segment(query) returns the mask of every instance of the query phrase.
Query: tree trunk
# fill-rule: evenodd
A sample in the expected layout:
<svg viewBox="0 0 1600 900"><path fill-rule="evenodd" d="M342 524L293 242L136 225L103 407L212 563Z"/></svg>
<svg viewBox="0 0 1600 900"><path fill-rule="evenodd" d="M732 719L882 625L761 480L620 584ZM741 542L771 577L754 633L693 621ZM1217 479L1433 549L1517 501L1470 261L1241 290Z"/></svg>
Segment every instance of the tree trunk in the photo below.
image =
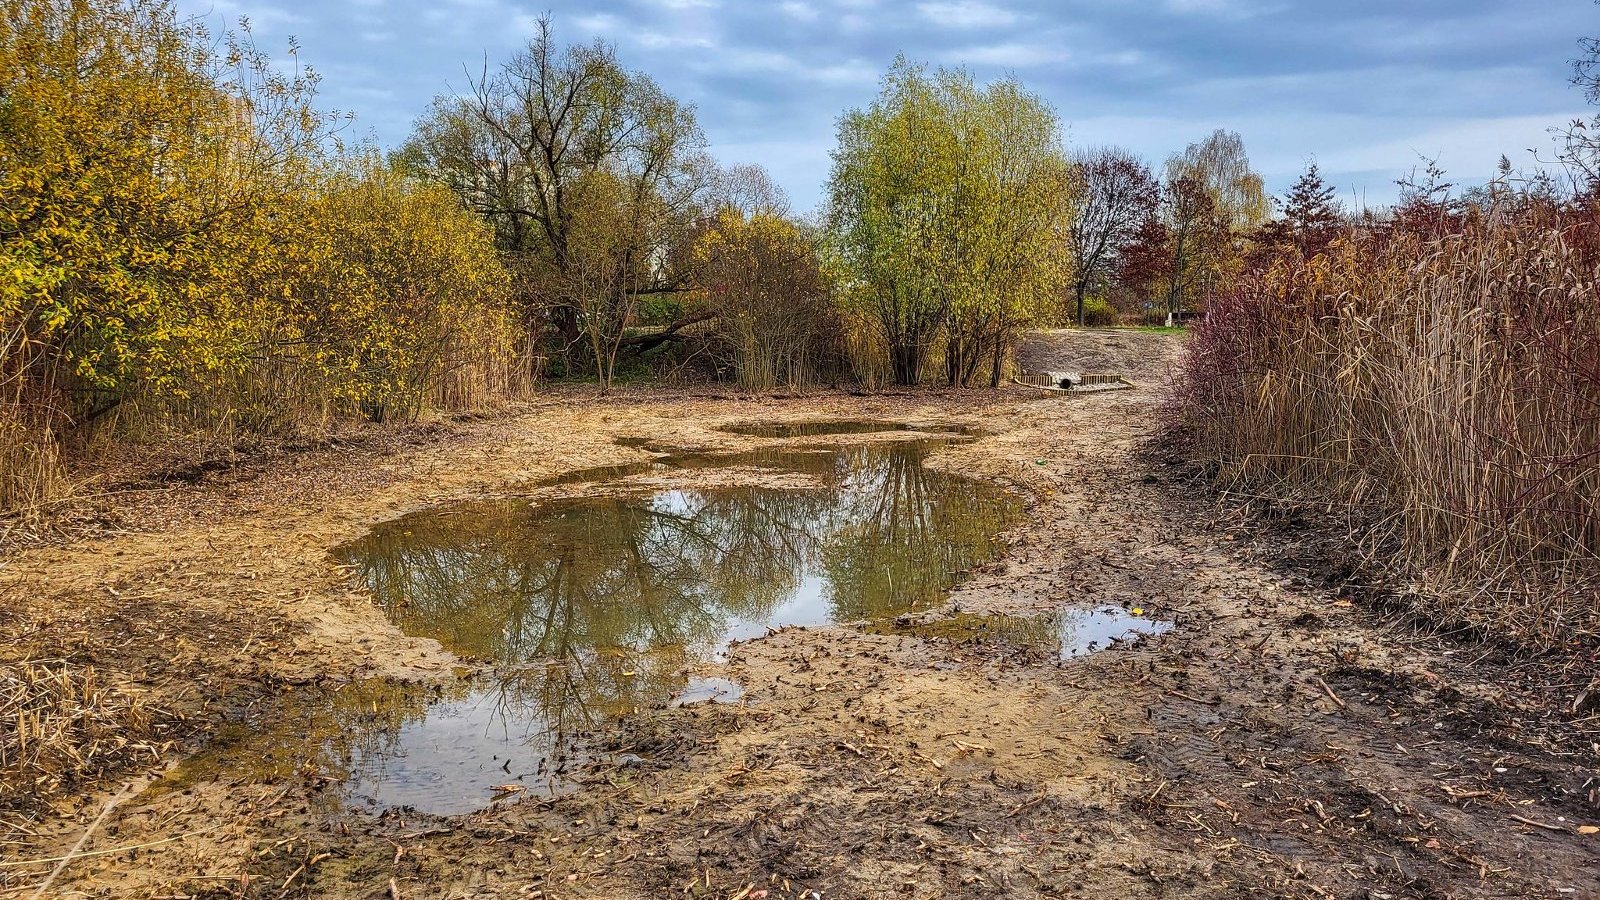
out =
<svg viewBox="0 0 1600 900"><path fill-rule="evenodd" d="M902 344L892 348L891 354L894 381L897 385L908 386L915 385L919 380L921 365L920 348L913 344Z"/></svg>
<svg viewBox="0 0 1600 900"><path fill-rule="evenodd" d="M552 322L561 341L563 352L579 343L582 337L580 332L577 312L576 308L570 305L564 304L555 307L551 312Z"/></svg>

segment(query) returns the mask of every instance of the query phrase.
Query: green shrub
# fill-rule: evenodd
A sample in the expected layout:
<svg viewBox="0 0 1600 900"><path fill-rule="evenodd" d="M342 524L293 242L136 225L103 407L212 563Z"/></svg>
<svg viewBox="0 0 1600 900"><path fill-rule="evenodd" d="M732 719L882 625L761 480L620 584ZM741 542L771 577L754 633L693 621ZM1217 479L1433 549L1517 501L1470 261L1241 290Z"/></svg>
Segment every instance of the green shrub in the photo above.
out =
<svg viewBox="0 0 1600 900"><path fill-rule="evenodd" d="M1109 327L1116 326L1120 319L1118 310L1102 297L1089 297L1085 299L1083 311L1083 324L1090 327Z"/></svg>

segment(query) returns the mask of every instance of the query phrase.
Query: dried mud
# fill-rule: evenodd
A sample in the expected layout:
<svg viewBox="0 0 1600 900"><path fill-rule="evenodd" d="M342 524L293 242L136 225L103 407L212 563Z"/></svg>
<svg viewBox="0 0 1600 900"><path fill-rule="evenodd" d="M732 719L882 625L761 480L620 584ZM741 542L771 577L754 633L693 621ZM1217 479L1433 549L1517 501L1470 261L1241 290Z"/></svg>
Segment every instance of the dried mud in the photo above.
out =
<svg viewBox="0 0 1600 900"><path fill-rule="evenodd" d="M58 897L647 898L1229 897L1394 898L1600 896L1596 757L1592 721L1553 722L1503 689L1504 670L1469 649L1388 629L1375 615L1285 566L1271 538L1256 536L1138 448L1153 430L1159 386L1177 339L1133 331L1042 336L1023 356L1130 375L1140 390L1043 398L1029 389L756 399L641 392L607 399L557 393L511 418L453 424L413 444L294 457L237 479L208 480L119 499L101 532L56 546L13 551L0 572L6 659L61 657L92 666L165 712L160 756L44 796L9 797L0 856L0 896L30 897L111 800L120 798L47 891ZM1044 657L1005 637L940 637L937 629L845 626L784 630L738 645L719 674L744 686L741 704L645 708L594 739L616 761L587 771L581 790L552 800L510 799L465 817L353 813L326 802L318 772L221 765L139 792L185 753L286 716L292 701L360 678L447 683L468 663L396 630L332 562L328 551L382 521L441 502L538 492L563 472L648 460L650 451L740 450L788 440L737 435L724 426L826 419L965 426L981 436L940 450L930 464L1016 486L1033 499L1005 554L957 588L939 617L1134 605L1175 627L1167 634L1070 661ZM304 740L326 739L307 716Z"/></svg>

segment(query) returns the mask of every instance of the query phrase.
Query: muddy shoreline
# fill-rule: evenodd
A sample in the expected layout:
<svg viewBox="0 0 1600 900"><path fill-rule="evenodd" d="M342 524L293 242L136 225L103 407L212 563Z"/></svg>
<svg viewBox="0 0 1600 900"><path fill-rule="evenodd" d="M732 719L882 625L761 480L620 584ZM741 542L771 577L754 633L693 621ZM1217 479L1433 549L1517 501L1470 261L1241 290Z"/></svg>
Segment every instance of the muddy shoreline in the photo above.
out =
<svg viewBox="0 0 1600 900"><path fill-rule="evenodd" d="M29 897L54 864L14 865L64 855L124 783L165 766L204 733L229 737L288 698L355 683L453 684L463 660L395 628L328 558L328 550L402 514L452 501L519 493L571 470L649 459L643 445L683 452L748 449L790 439L728 433L721 426L834 419L977 428L981 438L940 449L929 465L1014 486L1032 499L1003 556L973 572L926 621L1136 606L1175 626L1168 634L1076 660L1053 659L1009 635L905 626L793 628L735 646L725 670L745 688L745 704L647 707L592 739L629 762L592 768L578 791L548 800L514 798L470 815L352 814L326 802L318 772L228 766L122 800L51 887L51 896L448 897L1094 897L1600 897L1596 753L1584 723L1539 720L1498 684L1505 672L1442 640L1409 637L1281 563L1280 549L1136 450L1154 429L1156 389L1176 342L1164 334L1055 335L1027 353L1124 368L1141 390L1047 399L1027 390L749 401L688 397L598 402L553 400L511 419L459 424L433 442L334 464L319 452L241 482L183 488L141 508L119 533L14 553L0 572L7 659L54 656L89 662L166 712L170 732L150 756L7 816L0 895Z"/></svg>

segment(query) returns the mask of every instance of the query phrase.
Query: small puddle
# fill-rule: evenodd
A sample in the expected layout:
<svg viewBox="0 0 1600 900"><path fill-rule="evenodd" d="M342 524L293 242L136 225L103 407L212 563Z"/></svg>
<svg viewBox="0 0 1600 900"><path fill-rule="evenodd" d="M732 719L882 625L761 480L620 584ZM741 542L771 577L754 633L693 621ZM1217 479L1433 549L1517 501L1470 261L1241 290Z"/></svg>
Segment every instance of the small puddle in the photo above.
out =
<svg viewBox="0 0 1600 900"><path fill-rule="evenodd" d="M540 479L533 484L539 487L565 486L614 480L647 473L659 466L653 459L633 462L610 464L579 469Z"/></svg>
<svg viewBox="0 0 1600 900"><path fill-rule="evenodd" d="M677 707L704 702L733 703L742 698L744 691L742 686L730 679L718 677L691 677L685 687L671 698L670 706Z"/></svg>
<svg viewBox="0 0 1600 900"><path fill-rule="evenodd" d="M1134 643L1144 638L1158 636L1172 630L1172 623L1148 618L1114 606L1103 606L1092 609L1066 611L1055 616L1061 645L1058 655L1063 660L1084 656L1122 644Z"/></svg>
<svg viewBox="0 0 1600 900"><path fill-rule="evenodd" d="M810 421L808 422L741 424L724 426L717 429L729 433L774 439L812 437L861 435L912 431L945 437L958 436L970 438L983 435L982 429L966 425L929 425L868 421Z"/></svg>
<svg viewBox="0 0 1600 900"><path fill-rule="evenodd" d="M864 446L670 457L641 465L590 470L547 483L598 482L591 495L543 501L509 500L456 504L401 517L334 551L395 623L408 634L434 638L459 656L493 662L495 671L419 700L415 694L328 701L284 735L261 733L257 742L287 742L257 754L303 766L307 752L343 801L378 808L402 806L453 815L481 808L515 785L521 794L548 795L572 788L564 773L585 760L585 736L644 706L738 701L744 690L730 679L692 675L723 659L731 643L763 636L771 628L883 619L940 604L961 573L998 555L998 536L1022 510L1019 499L995 486L930 469L922 461L938 441L912 440Z"/></svg>
<svg viewBox="0 0 1600 900"><path fill-rule="evenodd" d="M947 618L904 625L889 622L869 626L869 630L890 634L908 634L923 638L966 643L1000 643L1020 648L1036 657L1047 656L1066 661L1164 634L1172 629L1172 623L1152 619L1112 605L1030 616L958 614Z"/></svg>

